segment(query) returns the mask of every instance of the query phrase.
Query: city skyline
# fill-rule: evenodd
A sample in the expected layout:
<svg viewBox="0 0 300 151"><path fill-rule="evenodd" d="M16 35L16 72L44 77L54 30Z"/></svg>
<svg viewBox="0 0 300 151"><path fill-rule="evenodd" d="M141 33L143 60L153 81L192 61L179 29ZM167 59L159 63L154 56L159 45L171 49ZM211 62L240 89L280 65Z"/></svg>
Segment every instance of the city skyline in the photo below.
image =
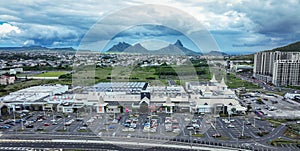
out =
<svg viewBox="0 0 300 151"><path fill-rule="evenodd" d="M191 15L201 23L210 33L215 40L219 47L219 51L223 51L229 53L253 53L259 51L266 50L285 45L299 40L299 31L297 27L300 23L296 6L300 6L298 1L286 1L283 6L280 2L272 1L266 1L262 2L256 1L239 1L231 2L205 1L153 1L152 4L164 5L173 7ZM129 1L125 2L121 1L116 2L104 1L101 3L94 1L73 3L66 1L59 2L55 1L48 2L44 1L29 1L25 2L17 1L3 3L0 8L1 15L0 26L0 46L18 46L39 45L49 47L72 47L76 48L80 45L80 41L87 31L98 21L110 14L123 8L139 5L145 3L141 1ZM178 37L172 36L172 32L166 31L159 28L151 29L154 39L163 34L164 38L155 40L162 40L168 43L173 43ZM150 37L138 34L150 31L145 28L136 28L140 32L123 37L121 42L129 42L136 38L144 40ZM193 50L194 47L188 44L187 47Z"/></svg>

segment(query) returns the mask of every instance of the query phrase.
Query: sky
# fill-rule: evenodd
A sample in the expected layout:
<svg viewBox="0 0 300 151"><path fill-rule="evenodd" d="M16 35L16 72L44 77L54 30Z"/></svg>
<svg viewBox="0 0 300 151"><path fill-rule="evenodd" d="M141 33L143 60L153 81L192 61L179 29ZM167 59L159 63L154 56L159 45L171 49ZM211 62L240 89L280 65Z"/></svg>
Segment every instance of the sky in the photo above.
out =
<svg viewBox="0 0 300 151"><path fill-rule="evenodd" d="M196 40L187 34L196 30L198 25L190 25L189 19L184 18L192 17L199 23L205 28L219 47L212 47L204 46L206 50L211 49L231 53L251 53L274 48L288 44L300 40L300 4L299 0L285 0L284 2L276 0L232 0L228 1L212 0L151 0L151 2L140 0L129 0L125 1L121 0L84 0L80 1L64 0L14 0L12 1L0 0L0 47L39 45L49 47L70 47L79 48L83 44L82 39L88 42L87 38L96 38L100 41L108 37L113 39L106 39L105 48L122 41L132 44L142 42L144 46L151 47L152 44L157 44L152 48L155 49L174 42L178 39L183 40L183 45L195 51L199 51L197 47L191 43ZM167 14L172 11L163 11L161 8L160 14L155 16L159 19L158 23L167 22L168 26L160 25L139 25L128 28L114 28L103 26L97 30L93 29L95 25L103 22L103 20L109 21L110 25L114 24L123 27L125 22L126 27L130 26L129 22L133 22L143 24L147 24L146 18L151 18L152 10L141 10L129 12L123 11L125 15L134 13L135 17L127 18L123 16L121 12L127 8L147 4L154 4L173 8L180 11L181 15L177 15ZM199 35L199 39L205 39L207 35ZM88 36L90 31L94 31L95 36ZM119 33L105 31L112 30L118 31L122 29ZM95 43L91 49L99 49ZM115 35L106 36L113 33Z"/></svg>

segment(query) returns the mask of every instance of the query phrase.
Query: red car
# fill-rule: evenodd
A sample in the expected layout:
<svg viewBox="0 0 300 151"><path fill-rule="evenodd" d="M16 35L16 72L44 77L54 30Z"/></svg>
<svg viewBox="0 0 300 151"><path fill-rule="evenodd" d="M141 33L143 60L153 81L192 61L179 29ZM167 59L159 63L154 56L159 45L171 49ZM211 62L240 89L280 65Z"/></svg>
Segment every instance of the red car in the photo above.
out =
<svg viewBox="0 0 300 151"><path fill-rule="evenodd" d="M50 124L48 123L44 123L44 126L50 126Z"/></svg>

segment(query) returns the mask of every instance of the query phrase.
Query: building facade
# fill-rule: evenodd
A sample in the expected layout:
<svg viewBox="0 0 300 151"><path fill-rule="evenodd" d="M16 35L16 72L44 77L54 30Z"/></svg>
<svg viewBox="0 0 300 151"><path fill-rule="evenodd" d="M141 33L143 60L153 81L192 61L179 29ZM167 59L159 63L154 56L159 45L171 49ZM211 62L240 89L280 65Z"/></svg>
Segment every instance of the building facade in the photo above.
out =
<svg viewBox="0 0 300 151"><path fill-rule="evenodd" d="M273 72L272 83L277 86L289 86L287 85L299 86L300 84L300 60L278 60L274 63Z"/></svg>
<svg viewBox="0 0 300 151"><path fill-rule="evenodd" d="M254 62L253 77L254 77L259 80L263 81L267 83L272 83L276 85L281 85L280 83L284 84L284 86L286 82L287 83L295 84L287 81L291 81L290 77L282 78L281 77L281 71L286 72L281 69L287 69L288 68L283 66L290 66L292 70L293 69L294 65L285 65L283 64L288 64L289 61L295 61L300 60L300 52L284 52L277 51L273 52L259 52L254 55ZM278 76L281 82L277 82L278 80ZM274 80L274 73L276 77ZM276 64L277 60L279 62ZM276 69L279 67L280 69ZM281 81L284 80L286 81Z"/></svg>

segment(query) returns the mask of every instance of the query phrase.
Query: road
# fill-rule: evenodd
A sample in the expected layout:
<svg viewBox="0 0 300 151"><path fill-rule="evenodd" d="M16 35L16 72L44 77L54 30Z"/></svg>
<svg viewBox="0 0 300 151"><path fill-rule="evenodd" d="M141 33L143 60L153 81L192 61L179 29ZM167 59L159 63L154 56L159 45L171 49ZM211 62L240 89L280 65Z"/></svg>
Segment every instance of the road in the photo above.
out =
<svg viewBox="0 0 300 151"><path fill-rule="evenodd" d="M203 150L226 151L230 151L237 150L233 148L209 145L204 145L200 146L195 144L194 143L192 147L189 143L174 143L170 142L157 145L158 141L149 140L141 142L134 140L128 139L124 140L123 138L116 138L109 140L96 140L78 139L80 140L72 139L50 139L44 140L36 139L30 140L32 139L26 139L20 138L18 139L1 139L0 141L1 147L14 147L37 148L54 148L73 149L96 150L108 150L106 149L124 150L125 147L127 151L128 150ZM52 136L48 137L49 138Z"/></svg>

